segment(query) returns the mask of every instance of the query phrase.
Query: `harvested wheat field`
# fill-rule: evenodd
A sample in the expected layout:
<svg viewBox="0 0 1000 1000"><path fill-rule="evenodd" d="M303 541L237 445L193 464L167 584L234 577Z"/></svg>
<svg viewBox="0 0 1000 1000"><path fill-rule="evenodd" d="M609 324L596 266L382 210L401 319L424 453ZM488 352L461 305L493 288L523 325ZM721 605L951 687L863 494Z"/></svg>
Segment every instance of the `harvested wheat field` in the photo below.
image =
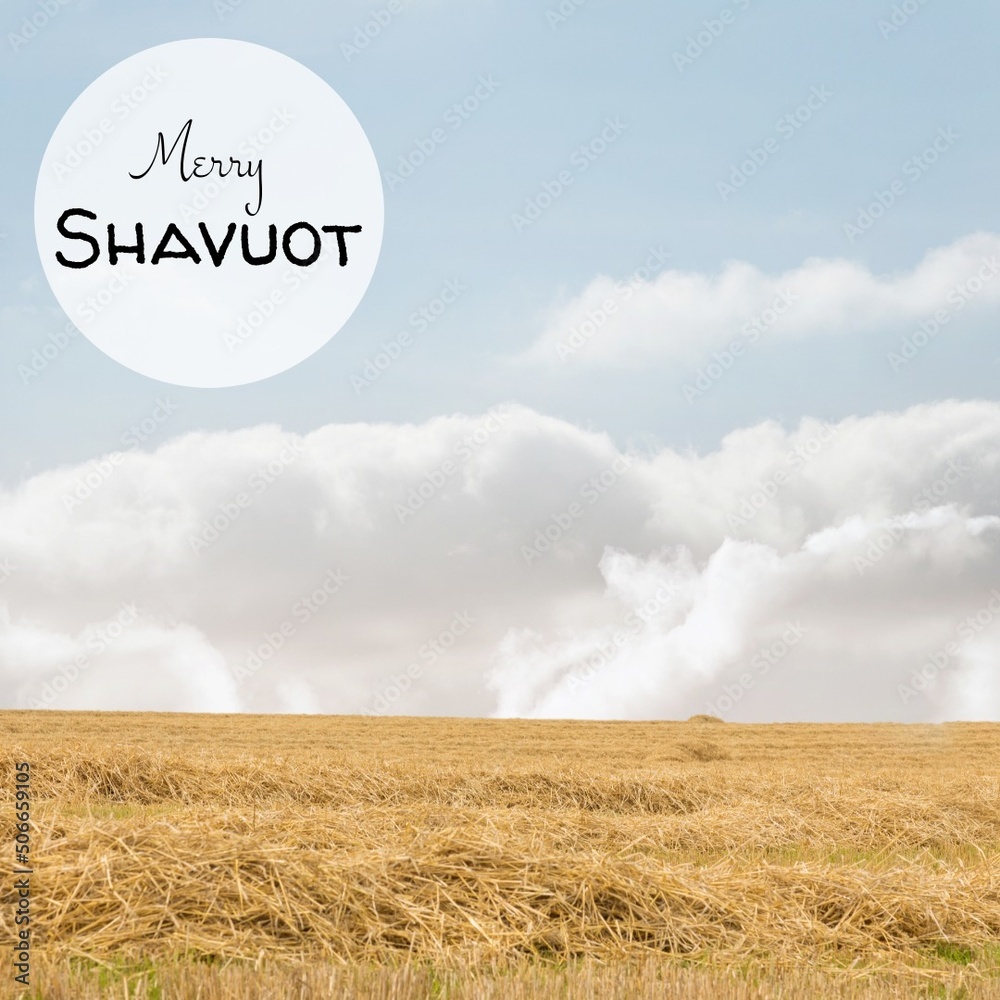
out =
<svg viewBox="0 0 1000 1000"><path fill-rule="evenodd" d="M22 760L32 765L32 986L18 993L6 956L0 995L82 1000L93 997L189 998L619 998L1000 997L1000 726L735 725L702 719L673 723L599 723L293 716L266 717L0 711L1 841L14 844L14 768ZM0 892L0 932L9 953L15 900L8 875Z"/></svg>

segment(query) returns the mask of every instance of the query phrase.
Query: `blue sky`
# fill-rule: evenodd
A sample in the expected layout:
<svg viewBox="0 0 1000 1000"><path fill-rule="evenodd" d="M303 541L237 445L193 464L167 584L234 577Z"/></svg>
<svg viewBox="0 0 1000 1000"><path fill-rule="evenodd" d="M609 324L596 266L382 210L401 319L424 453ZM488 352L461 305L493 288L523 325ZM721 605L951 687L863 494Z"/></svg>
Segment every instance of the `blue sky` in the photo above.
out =
<svg viewBox="0 0 1000 1000"><path fill-rule="evenodd" d="M664 443L709 448L728 430L769 417L792 423L806 413L829 419L927 399L990 395L997 371L991 328L963 331L962 352L939 350L897 376L884 363L888 340L878 332L807 341L747 358L739 374L691 407L679 392L691 366L652 363L638 371L554 373L507 363L539 334L547 308L578 293L597 275L627 276L659 245L674 268L714 273L733 258L777 274L813 257L851 257L880 274L913 267L928 249L997 225L995 99L998 69L992 50L1000 12L985 3L952 7L930 0L886 39L877 22L892 15L892 3L754 2L733 12L721 35L681 72L673 55L725 8L719 3L618 5L590 0L556 26L545 17L557 4L428 2L407 4L365 49L347 58L342 49L380 5L244 2L223 13L208 0L130 5L71 0L26 46L0 45L3 113L7 125L0 206L0 292L4 305L0 373L4 425L18 430L6 439L0 473L8 483L47 467L117 447L121 433L167 390L180 407L172 429L241 427L263 421L303 431L328 421L419 421L440 412L479 412L508 399L629 440L649 435ZM139 50L172 39L210 35L244 39L279 48L320 74L345 98L365 128L386 172L486 75L499 87L413 176L386 195L386 232L380 264L366 299L348 325L317 355L282 376L227 391L168 389L106 359L82 339L26 386L16 369L61 323L39 267L30 208L38 163L52 129L79 92L110 65ZM451 277L468 290L379 381L358 395L349 379ZM626 123L624 134L533 225L517 233L510 219L610 117ZM944 126L958 133L956 144L853 246L842 228ZM724 202L715 186L819 85L832 96L739 192ZM2 31L16 33L38 4L22 0L4 7Z"/></svg>
<svg viewBox="0 0 1000 1000"><path fill-rule="evenodd" d="M1000 404L996 400L1000 282L996 41L1000 10L984 2L716 0L681 5L433 0L335 3L187 0L170 3L9 0L0 16L4 140L0 221L0 681L12 706L661 718L711 711L739 721L999 718ZM144 49L175 39L222 36L269 45L318 73L346 100L368 134L385 179L385 232L375 277L359 308L331 342L289 372L230 390L170 387L124 369L80 336L53 350L67 324L43 278L32 226L35 176L53 129L79 94L111 66ZM401 184L388 177L440 127L448 138ZM410 344L367 386L357 380L404 331ZM10 41L46 5L57 13L24 45ZM446 286L463 290L430 324L418 321ZM385 23L361 52L345 49L374 17ZM456 129L449 111L479 89L483 98ZM43 349L52 356L35 378L21 375ZM763 652L780 650L780 668L757 672ZM319 595L323 609L301 618L292 611Z"/></svg>

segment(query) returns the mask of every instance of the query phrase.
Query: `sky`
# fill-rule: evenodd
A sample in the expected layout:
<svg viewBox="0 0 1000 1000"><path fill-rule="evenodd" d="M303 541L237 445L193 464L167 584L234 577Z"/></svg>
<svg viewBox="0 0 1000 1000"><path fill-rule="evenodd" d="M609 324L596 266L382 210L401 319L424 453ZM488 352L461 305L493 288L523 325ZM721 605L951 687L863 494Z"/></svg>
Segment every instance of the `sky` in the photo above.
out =
<svg viewBox="0 0 1000 1000"><path fill-rule="evenodd" d="M998 9L987 4L742 1L683 4L426 0L395 4L185 0L169 4L11 0L0 19L0 101L7 126L0 197L0 664L7 703L20 706L662 718L705 712L743 720L1000 718L997 527L1000 224L995 196ZM347 324L319 352L281 375L228 390L177 388L131 372L67 330L36 251L32 205L40 160L56 124L83 89L116 62L163 41L225 37L265 44L305 64L338 91L364 127L382 172L386 219L381 255L366 296ZM408 177L398 167L465 100L476 106Z"/></svg>

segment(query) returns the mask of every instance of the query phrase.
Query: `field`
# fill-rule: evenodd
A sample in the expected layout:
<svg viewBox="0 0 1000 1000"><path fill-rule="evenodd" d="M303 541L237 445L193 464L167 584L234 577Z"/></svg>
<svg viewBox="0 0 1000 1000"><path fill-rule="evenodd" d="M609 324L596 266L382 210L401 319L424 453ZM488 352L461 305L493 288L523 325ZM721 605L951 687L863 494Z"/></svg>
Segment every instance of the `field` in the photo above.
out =
<svg viewBox="0 0 1000 1000"><path fill-rule="evenodd" d="M1000 997L1000 726L973 723L932 726L739 725L715 722L623 723L71 713L0 711L0 839L5 873L14 867L14 764L31 762L32 826L32 987L19 993L12 978L13 875L0 885L0 997L88 1000L92 998L421 998L680 998L684 999Z"/></svg>

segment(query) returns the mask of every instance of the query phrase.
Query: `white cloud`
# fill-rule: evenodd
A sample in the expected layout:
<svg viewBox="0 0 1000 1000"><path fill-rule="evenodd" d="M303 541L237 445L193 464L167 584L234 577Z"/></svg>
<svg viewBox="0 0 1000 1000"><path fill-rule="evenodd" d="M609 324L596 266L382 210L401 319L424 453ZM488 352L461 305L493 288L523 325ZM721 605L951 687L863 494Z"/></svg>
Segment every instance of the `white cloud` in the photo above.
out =
<svg viewBox="0 0 1000 1000"><path fill-rule="evenodd" d="M484 416L453 415L418 425L330 425L301 437L272 426L179 436L155 450L46 471L0 497L0 595L0 675L4 704L205 710L364 712L376 707L415 713L647 717L682 717L714 705L734 718L872 718L1000 717L1000 632L990 607L1000 576L1000 404L944 402L827 425L809 419L791 431L770 422L731 433L712 454L621 454L610 439L514 405ZM787 653L761 673L760 653L791 638ZM943 663L917 691L911 675L934 656Z"/></svg>
<svg viewBox="0 0 1000 1000"><path fill-rule="evenodd" d="M696 362L733 342L744 344L834 334L904 328L929 318L940 308L948 311L949 319L966 310L994 305L1000 298L1000 235L982 232L968 235L950 245L929 251L913 270L880 276L854 260L812 258L785 273L770 276L747 262L729 261L717 275L668 269L647 281L620 282L604 275L593 280L578 296L551 309L544 318L542 333L520 360L560 365L566 362L637 367L656 358Z"/></svg>
<svg viewBox="0 0 1000 1000"><path fill-rule="evenodd" d="M501 646L491 677L502 715L601 718L684 717L695 712L775 720L829 719L1000 718L1000 628L991 629L1000 612L1000 591L980 579L983 563L995 566L1000 546L1000 517L968 518L949 506L916 518L892 551L869 560L869 546L892 537L893 521L829 530L820 546L811 535L800 549L785 556L757 542L725 540L703 567L692 565L687 552L643 559L610 548L601 563L609 595L619 603L620 613L609 622L562 637L512 633ZM645 598L631 593L636 575L647 579ZM871 565L859 576L857 559Z"/></svg>

